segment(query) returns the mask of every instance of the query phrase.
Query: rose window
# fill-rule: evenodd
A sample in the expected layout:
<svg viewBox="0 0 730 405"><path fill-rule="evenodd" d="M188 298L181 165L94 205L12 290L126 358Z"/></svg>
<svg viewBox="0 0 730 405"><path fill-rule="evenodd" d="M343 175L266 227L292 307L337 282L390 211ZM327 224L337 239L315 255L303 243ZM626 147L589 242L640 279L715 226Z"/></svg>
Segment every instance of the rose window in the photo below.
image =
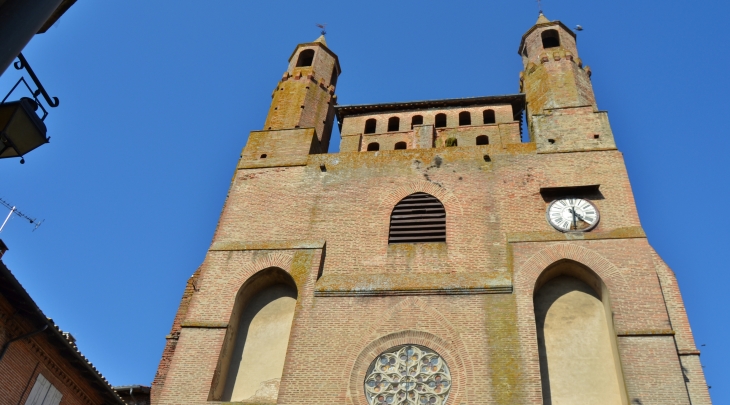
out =
<svg viewBox="0 0 730 405"><path fill-rule="evenodd" d="M445 405L451 386L451 376L447 365L441 356L429 349L413 345L397 346L378 356L369 368L364 385L366 395L369 405Z"/></svg>

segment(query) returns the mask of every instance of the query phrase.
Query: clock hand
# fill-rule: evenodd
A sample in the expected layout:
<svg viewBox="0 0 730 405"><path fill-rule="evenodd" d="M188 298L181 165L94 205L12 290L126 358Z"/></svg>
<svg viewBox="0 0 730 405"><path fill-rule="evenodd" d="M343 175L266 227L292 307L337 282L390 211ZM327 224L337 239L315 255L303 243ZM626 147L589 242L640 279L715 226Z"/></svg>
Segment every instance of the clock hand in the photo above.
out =
<svg viewBox="0 0 730 405"><path fill-rule="evenodd" d="M575 230L577 229L576 214L575 210L571 208L571 209L568 210L573 214L573 229Z"/></svg>

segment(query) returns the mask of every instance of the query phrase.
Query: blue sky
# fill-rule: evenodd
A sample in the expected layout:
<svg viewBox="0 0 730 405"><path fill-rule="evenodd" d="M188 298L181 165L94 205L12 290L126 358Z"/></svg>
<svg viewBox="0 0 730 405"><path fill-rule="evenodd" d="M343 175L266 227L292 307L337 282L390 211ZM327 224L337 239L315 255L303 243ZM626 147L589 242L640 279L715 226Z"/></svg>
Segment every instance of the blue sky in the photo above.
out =
<svg viewBox="0 0 730 405"><path fill-rule="evenodd" d="M23 52L49 92L62 102L46 119L52 142L29 154L23 166L16 160L0 160L0 196L30 215L47 220L38 230L14 217L0 236L11 248L4 260L49 317L76 336L80 348L114 385L151 383L186 280L204 260L236 163L249 131L262 128L273 90L296 43L312 41L320 34L314 23L328 23L328 44L339 56L343 71L337 89L339 104L416 100L517 93L521 63L516 51L522 34L537 20L535 1L366 2L132 1L78 1L48 33L36 36ZM726 344L730 328L727 260L729 219L723 206L729 198L727 156L730 145L724 118L729 108L726 31L729 2L625 1L542 1L546 17L586 28L578 36L580 58L593 69L593 83L600 109L608 110L616 140L626 160L642 223L651 243L676 272L698 345L714 403L730 403L730 345ZM3 94L21 75L11 67L0 79Z"/></svg>

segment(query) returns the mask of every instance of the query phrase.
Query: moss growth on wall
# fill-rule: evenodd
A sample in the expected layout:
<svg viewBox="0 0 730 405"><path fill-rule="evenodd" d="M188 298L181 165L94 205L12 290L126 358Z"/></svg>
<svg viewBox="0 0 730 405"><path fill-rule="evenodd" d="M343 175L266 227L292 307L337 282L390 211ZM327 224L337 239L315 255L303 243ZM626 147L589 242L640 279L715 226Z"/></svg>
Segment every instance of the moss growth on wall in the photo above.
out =
<svg viewBox="0 0 730 405"><path fill-rule="evenodd" d="M497 294L493 295L485 295L484 301L486 317L488 324L485 325L489 357L488 361L490 373L491 390L493 397L494 403L507 405L512 404L524 403L524 393L527 389L523 385L525 380L522 376L523 372L521 368L520 349L517 324L516 303L514 294Z"/></svg>

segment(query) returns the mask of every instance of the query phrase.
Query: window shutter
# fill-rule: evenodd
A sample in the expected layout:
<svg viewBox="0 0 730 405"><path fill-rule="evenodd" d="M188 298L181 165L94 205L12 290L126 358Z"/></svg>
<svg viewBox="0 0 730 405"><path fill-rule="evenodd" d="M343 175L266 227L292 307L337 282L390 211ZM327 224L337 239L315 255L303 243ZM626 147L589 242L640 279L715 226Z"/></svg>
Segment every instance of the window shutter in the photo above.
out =
<svg viewBox="0 0 730 405"><path fill-rule="evenodd" d="M36 381L24 405L58 405L62 398L61 392L52 385L42 374L38 374Z"/></svg>
<svg viewBox="0 0 730 405"><path fill-rule="evenodd" d="M41 374L38 374L34 385L24 405L43 405L43 402L51 386L50 382Z"/></svg>
<svg viewBox="0 0 730 405"><path fill-rule="evenodd" d="M42 403L42 405L57 405L61 402L62 395L59 390L58 390L52 385L50 385L50 387L45 399Z"/></svg>
<svg viewBox="0 0 730 405"><path fill-rule="evenodd" d="M446 213L443 204L435 197L427 193L419 192L410 195L401 200L394 208L391 214L389 238L388 243L446 242Z"/></svg>

